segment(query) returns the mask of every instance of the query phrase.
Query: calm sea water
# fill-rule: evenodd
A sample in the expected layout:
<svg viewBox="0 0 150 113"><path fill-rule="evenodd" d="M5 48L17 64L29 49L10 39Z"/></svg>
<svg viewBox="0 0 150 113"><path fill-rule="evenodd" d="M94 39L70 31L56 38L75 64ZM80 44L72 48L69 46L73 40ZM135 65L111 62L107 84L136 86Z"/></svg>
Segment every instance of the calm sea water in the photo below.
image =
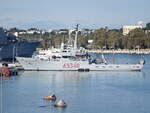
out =
<svg viewBox="0 0 150 113"><path fill-rule="evenodd" d="M150 55L145 55L146 64L142 72L53 72L45 71L47 72L42 71L36 72L24 72L19 76L15 76L5 79L0 78L1 80L0 84L1 86L1 107L0 109L2 113L150 113ZM64 109L59 109L53 107L54 102L44 101L42 98L49 95L54 93L58 99L64 99L68 106ZM119 63L123 62L124 63L134 63L138 61L140 57L139 55L125 55L118 54L116 57L116 62ZM108 59L111 60L110 55L106 55Z"/></svg>

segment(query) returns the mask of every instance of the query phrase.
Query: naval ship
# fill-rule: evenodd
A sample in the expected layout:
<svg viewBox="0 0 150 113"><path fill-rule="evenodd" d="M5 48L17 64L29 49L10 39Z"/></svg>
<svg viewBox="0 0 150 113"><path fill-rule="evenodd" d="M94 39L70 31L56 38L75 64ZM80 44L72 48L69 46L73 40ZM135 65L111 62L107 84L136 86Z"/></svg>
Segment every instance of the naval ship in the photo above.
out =
<svg viewBox="0 0 150 113"><path fill-rule="evenodd" d="M31 71L141 71L141 70L143 67L145 62L144 60L140 60L138 63L134 64L109 64L105 58L103 54L102 55L101 60L93 59L88 54L83 48L79 48L78 49L77 44L78 26L77 24L75 39L74 40L74 45L64 45L63 43L59 51L55 52L50 52L50 54L42 54L42 58L40 53L40 55L35 55L29 58L23 57L17 57L17 59L20 63L23 66L24 70ZM58 54L55 54L56 53Z"/></svg>
<svg viewBox="0 0 150 113"><path fill-rule="evenodd" d="M33 41L23 40L19 40L18 37L15 36L11 34L9 34L2 28L0 28L0 60L8 60L8 59L10 60L16 56L23 57L31 57L33 53L36 49L37 47L40 43L40 41Z"/></svg>

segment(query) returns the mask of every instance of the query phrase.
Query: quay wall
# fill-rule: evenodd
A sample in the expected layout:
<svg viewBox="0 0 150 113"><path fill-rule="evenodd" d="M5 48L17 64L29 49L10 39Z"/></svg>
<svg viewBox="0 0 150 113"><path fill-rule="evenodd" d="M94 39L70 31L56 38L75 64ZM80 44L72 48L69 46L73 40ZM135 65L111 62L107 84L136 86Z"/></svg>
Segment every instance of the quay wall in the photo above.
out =
<svg viewBox="0 0 150 113"><path fill-rule="evenodd" d="M138 49L140 50L131 49L133 50L125 49L112 50L108 50L96 49L91 49L93 50L88 50L89 53L114 53L127 54L149 54L150 56L150 49Z"/></svg>

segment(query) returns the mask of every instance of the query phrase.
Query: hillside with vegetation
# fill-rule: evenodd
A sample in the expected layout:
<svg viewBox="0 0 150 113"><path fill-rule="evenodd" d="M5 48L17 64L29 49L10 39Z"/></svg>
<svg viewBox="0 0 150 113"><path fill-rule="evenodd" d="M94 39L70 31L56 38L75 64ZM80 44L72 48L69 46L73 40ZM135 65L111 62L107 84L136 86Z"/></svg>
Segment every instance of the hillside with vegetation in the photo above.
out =
<svg viewBox="0 0 150 113"><path fill-rule="evenodd" d="M78 46L82 46L89 49L136 49L138 48L143 49L150 48L150 23L148 23L145 28L142 29L140 28L135 29L129 32L129 34L125 35L122 34L122 29L113 29L103 28L97 29L92 32L88 33L82 33L82 31L79 31L78 36ZM43 40L40 46L41 48L45 49L51 47L59 47L61 43L62 42L67 43L68 37L69 37L68 34L69 30L65 30L67 31L64 33L57 33L53 31L52 32L36 33L36 32L32 34L23 34L19 35L21 38L29 40ZM71 38L75 36L75 32L74 30L71 34ZM92 40L93 41L92 43L88 43L88 40ZM92 30L86 29L86 30L87 32Z"/></svg>

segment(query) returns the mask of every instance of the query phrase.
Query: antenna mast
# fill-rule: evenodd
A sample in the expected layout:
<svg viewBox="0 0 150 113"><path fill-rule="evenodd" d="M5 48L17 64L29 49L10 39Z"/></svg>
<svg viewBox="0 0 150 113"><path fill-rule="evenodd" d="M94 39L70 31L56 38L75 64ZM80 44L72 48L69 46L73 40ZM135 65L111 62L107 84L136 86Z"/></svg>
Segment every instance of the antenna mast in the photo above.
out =
<svg viewBox="0 0 150 113"><path fill-rule="evenodd" d="M79 24L77 24L75 34L76 32L75 36L74 47L74 49L77 49L77 40L78 30Z"/></svg>

